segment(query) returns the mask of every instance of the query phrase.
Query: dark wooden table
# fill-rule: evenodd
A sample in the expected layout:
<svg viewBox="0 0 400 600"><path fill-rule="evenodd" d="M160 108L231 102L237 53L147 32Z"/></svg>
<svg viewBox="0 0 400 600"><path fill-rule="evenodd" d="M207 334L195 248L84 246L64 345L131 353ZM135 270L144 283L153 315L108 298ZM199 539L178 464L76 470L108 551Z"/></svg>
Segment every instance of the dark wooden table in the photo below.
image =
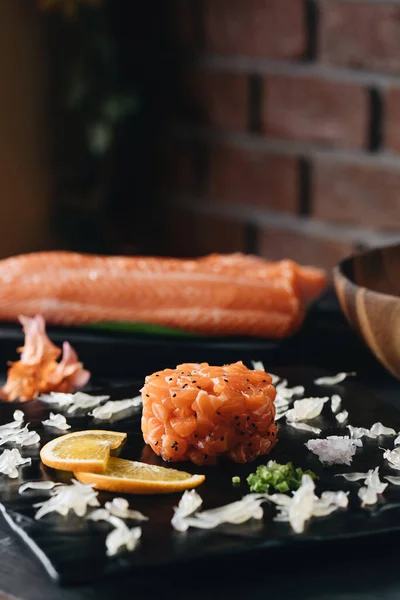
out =
<svg viewBox="0 0 400 600"><path fill-rule="evenodd" d="M191 600L203 600L207 598L264 600L268 597L306 599L392 600L400 598L399 536L370 539L355 543L319 546L300 554L294 550L277 553L272 559L254 555L239 559L223 559L206 564L196 564L179 568L148 570L92 585L69 588L61 588L54 584L20 541L16 540L0 519L0 599L39 600L110 600L169 598ZM346 327L335 306L328 302L306 326L303 336L293 342L294 355L280 353L278 359L281 364L286 360L295 363L297 355L299 361L324 365L333 371L356 369L366 385L371 387L383 400L393 403L400 409L400 384L384 372L350 331Z"/></svg>

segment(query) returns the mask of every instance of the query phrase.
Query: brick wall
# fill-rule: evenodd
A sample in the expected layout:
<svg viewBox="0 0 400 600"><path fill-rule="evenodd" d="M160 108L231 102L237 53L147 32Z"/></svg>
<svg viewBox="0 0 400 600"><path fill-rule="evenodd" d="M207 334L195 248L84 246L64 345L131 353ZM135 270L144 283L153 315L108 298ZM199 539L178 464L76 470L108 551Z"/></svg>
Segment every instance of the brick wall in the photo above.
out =
<svg viewBox="0 0 400 600"><path fill-rule="evenodd" d="M178 76L173 78L173 105L161 152L162 177L161 196L165 210L164 251L171 254L194 255L212 251L228 252L237 250L256 252L273 259L291 257L303 263L315 263L329 268L344 256L361 247L390 243L400 239L400 0L170 0L171 32L181 60Z"/></svg>

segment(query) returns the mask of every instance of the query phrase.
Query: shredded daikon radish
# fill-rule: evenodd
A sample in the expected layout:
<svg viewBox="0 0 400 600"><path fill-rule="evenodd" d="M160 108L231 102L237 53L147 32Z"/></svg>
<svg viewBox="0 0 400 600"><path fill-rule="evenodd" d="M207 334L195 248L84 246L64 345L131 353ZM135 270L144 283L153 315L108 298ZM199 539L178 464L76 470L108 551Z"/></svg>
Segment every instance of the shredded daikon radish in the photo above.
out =
<svg viewBox="0 0 400 600"><path fill-rule="evenodd" d="M329 376L321 377L315 380L314 379L314 384L327 386L336 385L344 381L347 377L352 376L356 376L355 372L346 373L342 372L339 373L333 376Z"/></svg>
<svg viewBox="0 0 400 600"><path fill-rule="evenodd" d="M262 519L263 511L260 505L267 497L263 494L248 494L240 500L218 508L199 512L196 512L195 505L200 506L198 498L191 499L176 508L171 523L176 530L182 532L186 531L190 527L205 529L212 529L224 523L235 524L241 524L251 519ZM187 514L188 510L191 513Z"/></svg>
<svg viewBox="0 0 400 600"><path fill-rule="evenodd" d="M141 537L142 531L140 527L136 527L129 529L122 520L120 525L116 526L107 536L106 541L107 556L116 556L122 548L126 548L127 551L133 551L137 546Z"/></svg>
<svg viewBox="0 0 400 600"><path fill-rule="evenodd" d="M398 486L400 485L400 477L398 476L385 476L385 479L389 481L392 484Z"/></svg>
<svg viewBox="0 0 400 600"><path fill-rule="evenodd" d="M361 488L358 493L358 495L362 501L362 506L376 504L378 500L378 495L382 494L388 485L388 484L380 481L379 476L379 466L374 469L369 471L367 477L365 481L366 486Z"/></svg>
<svg viewBox="0 0 400 600"><path fill-rule="evenodd" d="M40 507L35 516L37 520L49 513L56 512L63 516L67 516L70 510L74 511L77 516L82 517L86 514L88 506L94 507L99 505L97 498L98 492L94 490L92 485L83 484L73 479L71 485L64 485L54 488L51 493L52 495L50 499L44 502L34 505L36 507Z"/></svg>
<svg viewBox="0 0 400 600"><path fill-rule="evenodd" d="M303 421L311 420L315 418L321 414L324 404L330 399L327 397L320 398L316 397L311 397L300 400L296 400L294 403L294 407L288 411L286 416L288 421L296 422Z"/></svg>
<svg viewBox="0 0 400 600"><path fill-rule="evenodd" d="M343 424L348 418L349 414L347 410L343 410L342 412L337 413L335 417L339 424Z"/></svg>
<svg viewBox="0 0 400 600"><path fill-rule="evenodd" d="M131 408L141 406L142 402L142 398L138 396L134 398L116 401L107 401L104 405L97 407L90 413L94 418L102 420L108 420L112 419L115 415Z"/></svg>
<svg viewBox="0 0 400 600"><path fill-rule="evenodd" d="M24 492L29 489L32 490L42 490L46 491L51 490L55 487L60 485L62 484L51 481L32 481L24 484L20 486L19 490L18 490L21 495Z"/></svg>
<svg viewBox="0 0 400 600"><path fill-rule="evenodd" d="M355 472L351 473L343 473L335 475L337 477L344 477L347 481L352 482L354 482L366 479L369 473Z"/></svg>
<svg viewBox="0 0 400 600"><path fill-rule="evenodd" d="M368 438L369 436L369 430L365 428L361 427L354 427L350 425L345 426L349 429L350 436L353 441L357 440L361 440L362 437L366 435Z"/></svg>
<svg viewBox="0 0 400 600"><path fill-rule="evenodd" d="M23 411L19 410L15 410L13 414L14 421L22 423L24 420L24 415Z"/></svg>
<svg viewBox="0 0 400 600"><path fill-rule="evenodd" d="M16 478L20 475L17 467L25 465L31 464L31 458L23 458L20 453L18 449L14 449L10 450L4 450L0 457L0 473L6 475L11 478Z"/></svg>
<svg viewBox="0 0 400 600"><path fill-rule="evenodd" d="M113 516L123 519L131 519L143 521L148 520L148 517L136 510L129 510L129 502L124 498L116 497L110 502L105 502L105 509Z"/></svg>
<svg viewBox="0 0 400 600"><path fill-rule="evenodd" d="M305 444L308 449L318 456L319 460L323 463L328 465L339 464L351 464L354 455L356 451L357 442L361 443L360 440L353 440L347 436L329 436L325 439L311 439Z"/></svg>
<svg viewBox="0 0 400 600"><path fill-rule="evenodd" d="M51 412L50 411L49 419L42 421L42 424L45 426L52 427L61 430L67 430L71 428L71 425L68 424L64 415L59 414L55 414Z"/></svg>
<svg viewBox="0 0 400 600"><path fill-rule="evenodd" d="M399 446L392 450L388 450L390 449L384 451L383 457L387 460L390 467L396 470L400 470L400 446Z"/></svg>
<svg viewBox="0 0 400 600"><path fill-rule="evenodd" d="M333 413L337 413L340 409L342 401L341 397L339 395L335 394L331 396L331 409Z"/></svg>
<svg viewBox="0 0 400 600"><path fill-rule="evenodd" d="M343 491L333 492L324 492L319 499L315 494L315 485L310 475L304 474L302 478L302 483L298 490L294 492L292 497L282 494L275 494L267 497L270 501L277 505L278 513L274 520L282 522L289 522L291 526L296 533L303 533L306 522L313 517L322 517L330 514L339 508L346 508L348 504L347 494Z"/></svg>
<svg viewBox="0 0 400 600"><path fill-rule="evenodd" d="M107 399L108 401L110 397L109 395L95 396L79 391L75 393L65 393L53 392L47 395L43 395L38 398L42 401L51 404L57 404L59 408L68 408L68 413L73 413L79 410L87 410L98 406Z"/></svg>
<svg viewBox="0 0 400 600"><path fill-rule="evenodd" d="M308 432L313 433L318 436L321 432L321 429L302 422L297 422L287 421L287 424L295 429Z"/></svg>
<svg viewBox="0 0 400 600"><path fill-rule="evenodd" d="M371 437L386 436L396 435L396 431L392 428L386 427L379 422L373 424L369 431Z"/></svg>
<svg viewBox="0 0 400 600"><path fill-rule="evenodd" d="M26 426L20 429L13 429L0 431L0 446L11 443L21 446L21 447L25 446L36 445L40 440L39 434L35 431L30 431L28 428L28 424Z"/></svg>

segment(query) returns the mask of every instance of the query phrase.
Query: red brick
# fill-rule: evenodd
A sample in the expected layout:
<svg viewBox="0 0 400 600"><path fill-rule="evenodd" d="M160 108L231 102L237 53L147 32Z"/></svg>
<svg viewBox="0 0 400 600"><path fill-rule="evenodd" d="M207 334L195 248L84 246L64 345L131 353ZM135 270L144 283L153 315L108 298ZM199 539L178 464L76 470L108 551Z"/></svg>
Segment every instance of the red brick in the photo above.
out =
<svg viewBox="0 0 400 600"><path fill-rule="evenodd" d="M198 190L197 171L197 148L192 144L182 141L173 139L165 141L161 148L158 162L160 174L157 187L163 192L170 194L187 195L192 196L196 194Z"/></svg>
<svg viewBox="0 0 400 600"><path fill-rule="evenodd" d="M187 74L185 85L185 99L189 106L190 115L193 120L203 125L213 128L224 130L242 131L246 129L247 119L248 81L247 75L207 70L198 70Z"/></svg>
<svg viewBox="0 0 400 600"><path fill-rule="evenodd" d="M270 208L293 212L297 210L298 184L298 162L296 158L272 155L262 152L224 146L217 146L211 151L210 162L210 195L212 200L227 203L236 203Z"/></svg>
<svg viewBox="0 0 400 600"><path fill-rule="evenodd" d="M322 219L374 228L398 229L400 225L400 169L398 170L380 165L336 163L325 159L318 159L313 166L312 202L314 216Z"/></svg>
<svg viewBox="0 0 400 600"><path fill-rule="evenodd" d="M304 4L302 0L205 0L205 46L210 52L270 58L295 58L304 54L306 47L306 33L304 11Z"/></svg>
<svg viewBox="0 0 400 600"><path fill-rule="evenodd" d="M338 1L324 0L321 4L321 13L319 35L319 54L322 61L326 63L344 66L365 68L369 70L384 70L390 72L400 72L400 7L384 2L380 3Z"/></svg>
<svg viewBox="0 0 400 600"><path fill-rule="evenodd" d="M332 146L355 147L365 146L367 135L368 109L368 99L366 90L355 84L304 77L273 76L265 79L265 99L263 109L263 127L265 133L274 136L297 140L323 142Z"/></svg>
<svg viewBox="0 0 400 600"><path fill-rule="evenodd" d="M272 260L279 260L287 258L294 260L300 264L307 265L312 265L328 269L332 268L343 258L353 253L354 248L352 244L338 240L333 240L312 236L313 237L287 230L271 229L266 229L260 235L260 254L266 258Z"/></svg>
<svg viewBox="0 0 400 600"><path fill-rule="evenodd" d="M384 125L384 145L389 149L400 153L400 88L390 88L385 94L384 107L385 105L384 116L385 120Z"/></svg>
<svg viewBox="0 0 400 600"><path fill-rule="evenodd" d="M245 234L243 225L239 222L222 217L198 213L188 208L168 207L163 218L163 251L165 255L193 257L215 252L227 253L245 250Z"/></svg>

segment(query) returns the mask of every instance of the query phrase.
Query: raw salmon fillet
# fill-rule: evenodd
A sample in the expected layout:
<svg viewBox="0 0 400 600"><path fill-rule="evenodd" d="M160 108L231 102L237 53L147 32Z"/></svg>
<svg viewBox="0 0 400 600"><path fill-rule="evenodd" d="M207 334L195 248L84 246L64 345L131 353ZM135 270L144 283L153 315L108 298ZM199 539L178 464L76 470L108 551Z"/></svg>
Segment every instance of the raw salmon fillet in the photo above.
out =
<svg viewBox="0 0 400 600"><path fill-rule="evenodd" d="M257 257L239 254L223 255L216 254L192 260L150 257L97 256L68 252L44 252L16 256L0 261L0 320L16 321L20 314L28 316L42 315L48 324L81 325L97 322L144 322L179 328L190 332L213 335L249 335L274 338L282 338L295 332L301 325L307 304L322 292L327 282L326 274L321 270L310 267L302 267L291 261L269 262Z"/></svg>
<svg viewBox="0 0 400 600"><path fill-rule="evenodd" d="M261 370L249 370L241 361L233 364L220 367L207 364L182 364L173 369L166 369L146 377L144 386L141 391L143 400L142 429L144 440L164 460L173 462L189 460L198 465L215 464L218 457L225 457L239 463L249 462L261 455L268 454L277 442L277 427L275 423L275 399L276 393L271 376Z"/></svg>

